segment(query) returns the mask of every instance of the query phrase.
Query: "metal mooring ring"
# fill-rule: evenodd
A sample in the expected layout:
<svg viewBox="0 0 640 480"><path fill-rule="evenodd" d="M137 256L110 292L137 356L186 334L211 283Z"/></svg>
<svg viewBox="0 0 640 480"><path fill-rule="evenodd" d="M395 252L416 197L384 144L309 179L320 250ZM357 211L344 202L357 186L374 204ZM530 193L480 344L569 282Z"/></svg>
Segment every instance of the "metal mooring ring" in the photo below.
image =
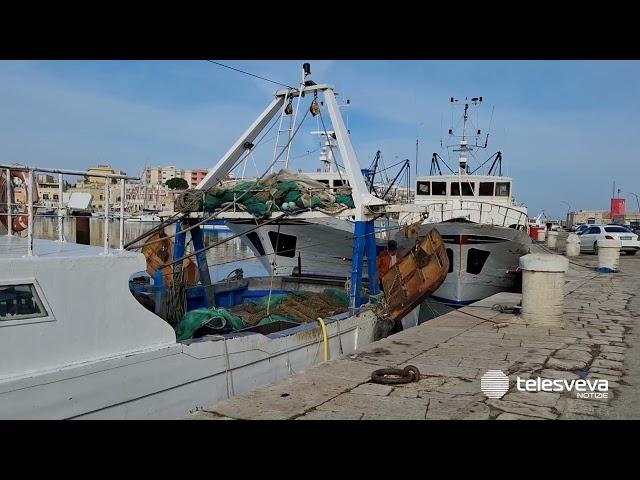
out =
<svg viewBox="0 0 640 480"><path fill-rule="evenodd" d="M394 369L390 368L377 370L372 373L371 377L372 383L385 384L402 384L419 381L421 377L420 373L417 367L409 365L403 369Z"/></svg>

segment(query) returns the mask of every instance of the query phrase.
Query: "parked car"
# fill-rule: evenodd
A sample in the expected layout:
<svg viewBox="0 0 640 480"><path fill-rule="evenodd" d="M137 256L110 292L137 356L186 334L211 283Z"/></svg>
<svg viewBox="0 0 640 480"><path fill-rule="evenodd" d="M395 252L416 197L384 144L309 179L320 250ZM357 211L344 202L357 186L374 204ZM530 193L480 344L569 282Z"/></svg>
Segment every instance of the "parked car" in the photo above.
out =
<svg viewBox="0 0 640 480"><path fill-rule="evenodd" d="M576 227L575 233L579 235L584 231L590 227L592 225L586 224L582 224Z"/></svg>
<svg viewBox="0 0 640 480"><path fill-rule="evenodd" d="M628 255L635 255L640 248L640 243L638 240L638 235L621 225L586 225L587 228L577 232L580 237L581 246L580 247L581 251L593 252L594 254L598 254L598 241L606 239L616 240L620 240L622 244L621 250Z"/></svg>
<svg viewBox="0 0 640 480"><path fill-rule="evenodd" d="M571 227L570 231L572 232L576 232L578 228L579 228L586 224L575 224Z"/></svg>

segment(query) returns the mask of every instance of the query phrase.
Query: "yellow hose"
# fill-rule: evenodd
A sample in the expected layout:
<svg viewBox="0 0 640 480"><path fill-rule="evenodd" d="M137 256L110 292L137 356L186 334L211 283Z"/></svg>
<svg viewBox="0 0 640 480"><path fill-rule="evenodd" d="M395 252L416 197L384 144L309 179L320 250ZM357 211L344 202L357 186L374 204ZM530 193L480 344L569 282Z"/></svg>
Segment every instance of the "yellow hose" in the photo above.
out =
<svg viewBox="0 0 640 480"><path fill-rule="evenodd" d="M328 360L329 356L329 352L328 337L327 333L326 326L322 318L318 317L317 319L319 322L321 326L323 335L324 345L324 359L325 363Z"/></svg>

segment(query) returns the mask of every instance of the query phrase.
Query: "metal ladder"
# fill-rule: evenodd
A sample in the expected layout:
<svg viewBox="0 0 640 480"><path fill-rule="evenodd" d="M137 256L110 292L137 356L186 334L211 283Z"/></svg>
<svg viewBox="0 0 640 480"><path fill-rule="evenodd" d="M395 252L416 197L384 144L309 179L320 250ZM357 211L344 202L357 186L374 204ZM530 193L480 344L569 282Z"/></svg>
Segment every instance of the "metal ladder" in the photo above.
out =
<svg viewBox="0 0 640 480"><path fill-rule="evenodd" d="M283 153L280 157L272 166L270 172L273 173L279 171L281 168L288 169L291 151L291 145L290 141L295 127L301 98L300 95L293 97L290 96L291 91L288 91L285 97L279 124L274 151L274 160L279 154ZM289 114L285 113L290 102L293 106ZM294 108L293 105L294 100L296 103ZM282 152L286 149L285 153Z"/></svg>

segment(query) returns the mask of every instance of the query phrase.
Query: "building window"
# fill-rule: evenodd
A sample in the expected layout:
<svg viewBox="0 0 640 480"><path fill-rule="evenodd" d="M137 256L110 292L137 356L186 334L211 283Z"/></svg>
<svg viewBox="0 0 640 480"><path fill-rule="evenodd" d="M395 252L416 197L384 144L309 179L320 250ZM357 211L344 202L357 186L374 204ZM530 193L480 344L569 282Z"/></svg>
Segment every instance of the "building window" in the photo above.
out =
<svg viewBox="0 0 640 480"><path fill-rule="evenodd" d="M58 200L59 198L58 194L53 194L53 200Z"/></svg>
<svg viewBox="0 0 640 480"><path fill-rule="evenodd" d="M417 194L420 195L430 195L430 182L428 181L418 181L417 184Z"/></svg>
<svg viewBox="0 0 640 480"><path fill-rule="evenodd" d="M496 188L495 195L498 196L508 197L510 194L510 183L508 182L497 182L496 184Z"/></svg>
<svg viewBox="0 0 640 480"><path fill-rule="evenodd" d="M473 274L478 274L481 272L484 265L487 259L490 254L490 252L473 248L470 248L467 255L467 272Z"/></svg>
<svg viewBox="0 0 640 480"><path fill-rule="evenodd" d="M447 191L446 182L432 182L432 195L447 195Z"/></svg>
<svg viewBox="0 0 640 480"><path fill-rule="evenodd" d="M479 196L493 196L494 194L494 182L480 182L479 191Z"/></svg>
<svg viewBox="0 0 640 480"><path fill-rule="evenodd" d="M297 238L296 236L289 235L272 231L269 231L269 237L273 248L276 254L282 256L293 258L295 255L296 242Z"/></svg>
<svg viewBox="0 0 640 480"><path fill-rule="evenodd" d="M49 200L49 194L45 194L47 193L43 194L43 199L45 200Z"/></svg>
<svg viewBox="0 0 640 480"><path fill-rule="evenodd" d="M20 284L18 285L0 285L0 322L4 321L19 320L44 317L49 316L40 299L33 284Z"/></svg>
<svg viewBox="0 0 640 480"><path fill-rule="evenodd" d="M462 188L462 196L472 196L474 195L473 191L472 184L465 182L455 183L451 183L451 194L452 196L456 195L460 195L460 185Z"/></svg>

